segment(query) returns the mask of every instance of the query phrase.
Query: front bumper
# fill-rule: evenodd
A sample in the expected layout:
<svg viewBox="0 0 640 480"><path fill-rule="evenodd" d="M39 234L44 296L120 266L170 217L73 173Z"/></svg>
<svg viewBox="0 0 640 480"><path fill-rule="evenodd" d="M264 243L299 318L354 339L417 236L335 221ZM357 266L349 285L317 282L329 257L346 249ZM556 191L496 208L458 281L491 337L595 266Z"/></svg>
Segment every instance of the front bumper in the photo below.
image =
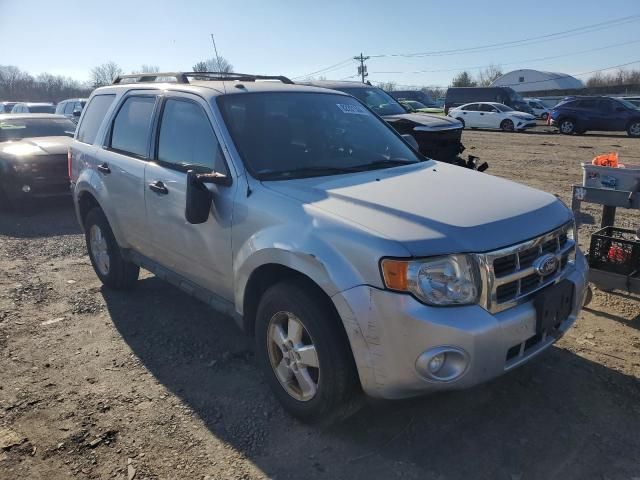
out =
<svg viewBox="0 0 640 480"><path fill-rule="evenodd" d="M345 324L364 391L371 396L382 398L401 398L442 390L467 388L494 378L526 362L553 344L574 323L583 304L587 289L587 266L584 256L578 251L575 268L566 278L575 285L574 304L570 315L560 326L553 336L542 338L535 336L536 314L532 300L494 315L477 305L445 308L429 307L409 296L367 286L358 286L335 295L333 300ZM426 351L443 346L455 347L466 354L468 363L463 374L454 380L445 382L428 379L417 371L416 364L418 357Z"/></svg>
<svg viewBox="0 0 640 480"><path fill-rule="evenodd" d="M518 121L516 124L516 129L521 130L528 128L536 127L537 123L534 121Z"/></svg>
<svg viewBox="0 0 640 480"><path fill-rule="evenodd" d="M47 177L31 176L13 175L3 180L0 186L11 202L18 202L31 199L39 199L71 196L71 191L68 177Z"/></svg>

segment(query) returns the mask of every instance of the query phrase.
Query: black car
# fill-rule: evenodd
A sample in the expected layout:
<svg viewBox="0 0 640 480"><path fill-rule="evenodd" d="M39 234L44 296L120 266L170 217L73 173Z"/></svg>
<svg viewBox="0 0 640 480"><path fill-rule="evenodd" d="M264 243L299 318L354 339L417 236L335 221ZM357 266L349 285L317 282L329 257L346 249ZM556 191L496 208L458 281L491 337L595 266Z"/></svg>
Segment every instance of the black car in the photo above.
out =
<svg viewBox="0 0 640 480"><path fill-rule="evenodd" d="M447 115L450 109L470 103L481 102L492 102L506 105L516 110L531 114L535 114L532 109L523 98L522 96L509 87L449 87L447 91L445 99L445 112Z"/></svg>
<svg viewBox="0 0 640 480"><path fill-rule="evenodd" d="M397 100L411 100L416 101L421 103L427 107L439 107L438 105L428 94L421 90L394 90L387 93Z"/></svg>
<svg viewBox="0 0 640 480"><path fill-rule="evenodd" d="M566 98L551 110L551 124L557 126L561 134L582 134L589 130L602 131L626 131L629 136L636 138L640 137L640 108L625 99L603 96L575 96Z"/></svg>
<svg viewBox="0 0 640 480"><path fill-rule="evenodd" d="M374 86L358 82L340 81L311 81L303 84L337 90L347 93L358 99L386 121L398 132L403 135L410 135L417 141L419 152L430 158L450 163L458 163L458 156L464 149L461 140L463 125L458 121L448 117L419 113L408 113L403 106L383 90Z"/></svg>
<svg viewBox="0 0 640 480"><path fill-rule="evenodd" d="M67 150L75 130L75 124L64 116L51 114L8 114L0 116L0 207L18 206L31 199L70 195L67 159Z"/></svg>

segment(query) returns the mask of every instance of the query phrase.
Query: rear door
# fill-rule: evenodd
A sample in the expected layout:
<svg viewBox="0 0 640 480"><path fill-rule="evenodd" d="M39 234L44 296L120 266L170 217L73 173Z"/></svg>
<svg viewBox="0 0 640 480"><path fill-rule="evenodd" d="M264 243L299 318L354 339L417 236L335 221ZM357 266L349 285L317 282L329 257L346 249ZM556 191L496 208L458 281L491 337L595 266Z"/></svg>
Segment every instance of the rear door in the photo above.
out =
<svg viewBox="0 0 640 480"><path fill-rule="evenodd" d="M99 155L99 161L96 168L107 191L110 213L114 216L127 243L136 250L146 255L151 252L151 242L146 220L144 173L150 155L151 129L159 95L157 90L151 91L135 90L123 97L110 124L103 151Z"/></svg>
<svg viewBox="0 0 640 480"><path fill-rule="evenodd" d="M626 114L626 109L623 111L617 111L616 107L622 107L622 105L612 99L606 98L602 98L598 100L598 129L605 131L620 131L625 130L627 121Z"/></svg>
<svg viewBox="0 0 640 480"><path fill-rule="evenodd" d="M229 186L208 185L213 194L213 205L208 219L205 223L194 225L185 221L186 189L186 174L189 169L204 173L216 172L231 175L207 103L196 95L178 92L169 92L164 99L155 136L154 160L146 167L144 190L148 220L153 240L152 258L173 271L228 300L233 300L231 227L233 199L236 188L236 182Z"/></svg>

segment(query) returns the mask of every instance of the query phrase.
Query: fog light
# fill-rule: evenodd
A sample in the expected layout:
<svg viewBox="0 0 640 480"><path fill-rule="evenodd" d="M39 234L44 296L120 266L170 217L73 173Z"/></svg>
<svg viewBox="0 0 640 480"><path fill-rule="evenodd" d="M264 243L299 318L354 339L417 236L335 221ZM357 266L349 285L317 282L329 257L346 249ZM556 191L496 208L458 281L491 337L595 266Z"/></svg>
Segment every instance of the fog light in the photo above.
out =
<svg viewBox="0 0 640 480"><path fill-rule="evenodd" d="M433 374L437 373L441 368L444 363L446 354L444 353L440 353L431 358L431 359L428 364L429 371Z"/></svg>
<svg viewBox="0 0 640 480"><path fill-rule="evenodd" d="M28 185L23 185L22 187L22 191L25 193L29 193L31 191L31 187Z"/></svg>
<svg viewBox="0 0 640 480"><path fill-rule="evenodd" d="M419 355L416 361L415 366L418 373L427 380L442 382L451 382L459 379L467 370L469 363L469 356L465 351L458 347L444 346L440 346L428 350Z"/></svg>

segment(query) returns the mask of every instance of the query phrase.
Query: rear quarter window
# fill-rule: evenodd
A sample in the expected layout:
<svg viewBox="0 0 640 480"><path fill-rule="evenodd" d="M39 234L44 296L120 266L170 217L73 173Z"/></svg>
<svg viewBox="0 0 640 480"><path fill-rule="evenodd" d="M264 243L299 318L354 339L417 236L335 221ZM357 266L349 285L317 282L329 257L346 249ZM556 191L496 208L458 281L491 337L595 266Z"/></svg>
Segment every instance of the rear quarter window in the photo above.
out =
<svg viewBox="0 0 640 480"><path fill-rule="evenodd" d="M107 112L115 99L116 94L107 94L103 95L95 95L90 101L87 107L82 120L78 128L78 132L76 138L79 142L90 144L94 143L99 129L104 119Z"/></svg>

